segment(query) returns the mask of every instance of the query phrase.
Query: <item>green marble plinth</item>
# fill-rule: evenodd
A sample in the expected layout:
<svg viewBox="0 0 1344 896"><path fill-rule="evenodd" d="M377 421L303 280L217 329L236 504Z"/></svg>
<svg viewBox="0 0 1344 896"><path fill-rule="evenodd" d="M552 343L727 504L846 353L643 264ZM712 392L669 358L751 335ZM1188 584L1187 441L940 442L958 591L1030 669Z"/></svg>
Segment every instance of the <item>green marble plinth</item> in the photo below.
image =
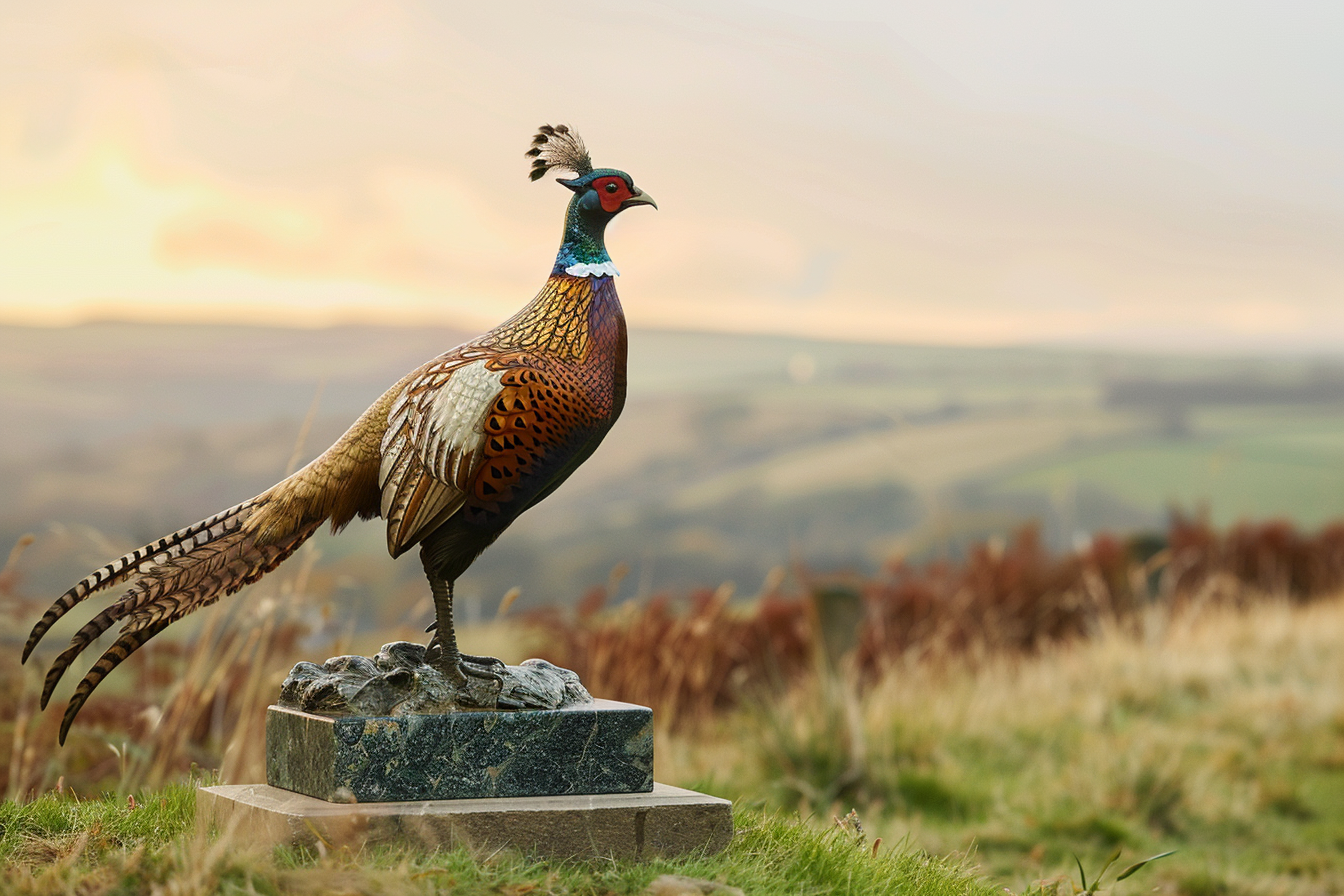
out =
<svg viewBox="0 0 1344 896"><path fill-rule="evenodd" d="M438 715L408 715L379 717L323 716L272 705L267 714L267 782L272 786L334 802L379 802L651 792L653 785L652 713L648 708L600 699L590 704L554 710L462 711Z"/></svg>

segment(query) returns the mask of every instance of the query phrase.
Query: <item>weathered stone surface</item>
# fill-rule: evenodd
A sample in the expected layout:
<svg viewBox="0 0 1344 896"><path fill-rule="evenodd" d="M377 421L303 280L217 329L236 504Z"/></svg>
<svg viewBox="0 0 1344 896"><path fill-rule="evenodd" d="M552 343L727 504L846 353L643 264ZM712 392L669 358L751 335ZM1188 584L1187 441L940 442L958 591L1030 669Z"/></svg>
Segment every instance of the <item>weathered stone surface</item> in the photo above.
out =
<svg viewBox="0 0 1344 896"><path fill-rule="evenodd" d="M554 710L462 711L443 714L384 717L321 716L272 705L267 712L267 782L273 786L334 802L367 802L647 792L653 787L652 713L648 708L609 701Z"/></svg>
<svg viewBox="0 0 1344 896"><path fill-rule="evenodd" d="M666 874L658 877L643 891L643 896L746 896L742 889L717 882L677 875Z"/></svg>
<svg viewBox="0 0 1344 896"><path fill-rule="evenodd" d="M564 858L597 856L627 858L671 857L700 849L712 854L726 847L733 834L731 804L726 800L657 783L649 793L387 803L336 804L261 784L202 787L197 794L197 824L243 846L269 847L276 844L346 846L354 849L373 843L400 843L429 849L458 846L481 849L515 848L532 855Z"/></svg>
<svg viewBox="0 0 1344 896"><path fill-rule="evenodd" d="M573 672L539 659L530 659L517 666L500 665L493 667L501 682L469 677L463 684L450 681L440 671L425 662L426 646L417 643L401 641L385 644L374 658L357 655L331 657L320 665L306 661L296 664L282 685L279 706L324 715L387 716L418 714L438 714L473 708L532 709L552 709L592 703L592 698Z"/></svg>

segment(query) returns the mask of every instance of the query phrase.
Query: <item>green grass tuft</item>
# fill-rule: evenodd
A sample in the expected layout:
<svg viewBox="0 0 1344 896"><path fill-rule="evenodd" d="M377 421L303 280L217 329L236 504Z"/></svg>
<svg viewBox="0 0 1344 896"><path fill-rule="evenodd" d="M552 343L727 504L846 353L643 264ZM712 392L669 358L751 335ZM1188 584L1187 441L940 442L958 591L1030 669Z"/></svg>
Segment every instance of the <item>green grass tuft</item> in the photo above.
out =
<svg viewBox="0 0 1344 896"><path fill-rule="evenodd" d="M110 794L97 799L76 799L69 795L49 792L26 804L0 802L0 863L22 863L36 857L63 858L76 851L99 854L111 851L160 846L182 835L194 820L195 783L181 783L125 800Z"/></svg>

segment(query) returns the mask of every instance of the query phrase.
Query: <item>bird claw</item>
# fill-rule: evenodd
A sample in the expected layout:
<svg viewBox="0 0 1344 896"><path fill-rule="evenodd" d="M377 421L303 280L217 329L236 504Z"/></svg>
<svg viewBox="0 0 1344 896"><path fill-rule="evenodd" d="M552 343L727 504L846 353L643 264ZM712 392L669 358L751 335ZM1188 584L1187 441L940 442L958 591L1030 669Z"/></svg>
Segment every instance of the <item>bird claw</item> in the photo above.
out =
<svg viewBox="0 0 1344 896"><path fill-rule="evenodd" d="M498 670L506 669L506 664L497 658L477 656L458 653L455 662L451 656L446 656L436 637L427 648L425 662L437 669L449 679L459 685L465 683L468 677L492 681L503 686L503 677Z"/></svg>
<svg viewBox="0 0 1344 896"><path fill-rule="evenodd" d="M465 675L480 679L493 681L503 686L503 676L489 667L481 668L486 665L476 660L481 659L491 660L501 669L505 667L503 662L492 658L480 658L464 656L458 664L458 670Z"/></svg>

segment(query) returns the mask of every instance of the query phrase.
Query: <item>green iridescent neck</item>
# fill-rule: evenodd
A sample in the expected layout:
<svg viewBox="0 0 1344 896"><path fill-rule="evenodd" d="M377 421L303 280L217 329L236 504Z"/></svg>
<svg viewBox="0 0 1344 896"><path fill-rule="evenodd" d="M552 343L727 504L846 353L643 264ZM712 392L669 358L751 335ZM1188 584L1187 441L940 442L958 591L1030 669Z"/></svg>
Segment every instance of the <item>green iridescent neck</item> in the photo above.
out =
<svg viewBox="0 0 1344 896"><path fill-rule="evenodd" d="M590 276L592 268L607 266L614 272L604 241L605 226L612 216L602 211L599 204L587 198L594 194L586 193L574 196L568 206L563 239L552 273L577 273L582 276Z"/></svg>

